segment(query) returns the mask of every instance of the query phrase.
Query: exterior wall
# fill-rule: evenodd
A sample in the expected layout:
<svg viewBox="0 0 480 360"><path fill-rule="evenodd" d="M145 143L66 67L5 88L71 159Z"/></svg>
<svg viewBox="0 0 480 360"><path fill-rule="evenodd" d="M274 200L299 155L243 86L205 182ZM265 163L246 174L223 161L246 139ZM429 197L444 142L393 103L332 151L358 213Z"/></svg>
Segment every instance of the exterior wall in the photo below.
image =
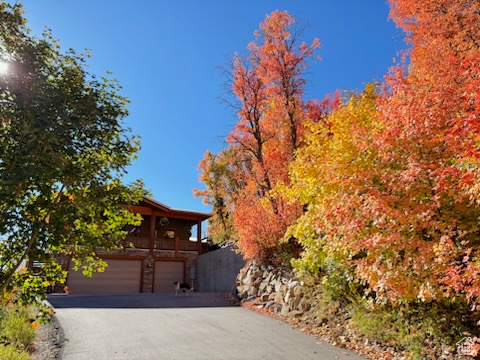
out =
<svg viewBox="0 0 480 360"><path fill-rule="evenodd" d="M198 257L198 267L197 271L198 283L198 291L207 292L211 292L232 291L235 286L237 276L246 263L242 256L234 252L234 251L230 246L203 254Z"/></svg>
<svg viewBox="0 0 480 360"><path fill-rule="evenodd" d="M185 265L184 270L184 281L188 283L196 289L197 285L191 275L195 275L197 264L198 253L195 251L179 251L176 257L174 250L154 250L153 255L147 249L129 249L107 252L100 249L95 250L100 257L125 259L132 258L143 258L143 281L142 292L146 293L153 292L154 271L155 261L168 260L169 258L183 261Z"/></svg>

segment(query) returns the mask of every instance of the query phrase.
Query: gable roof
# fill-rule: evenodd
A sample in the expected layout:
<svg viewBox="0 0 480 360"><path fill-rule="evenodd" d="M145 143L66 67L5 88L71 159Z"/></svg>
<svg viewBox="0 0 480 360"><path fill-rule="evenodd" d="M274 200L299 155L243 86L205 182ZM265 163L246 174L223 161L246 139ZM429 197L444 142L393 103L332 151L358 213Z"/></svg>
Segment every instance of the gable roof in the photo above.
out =
<svg viewBox="0 0 480 360"><path fill-rule="evenodd" d="M168 216L182 218L196 218L200 220L205 220L211 217L211 213L207 213L178 209L172 208L160 202L149 197L144 197L142 201L140 201L140 205L145 205L159 212L164 216Z"/></svg>

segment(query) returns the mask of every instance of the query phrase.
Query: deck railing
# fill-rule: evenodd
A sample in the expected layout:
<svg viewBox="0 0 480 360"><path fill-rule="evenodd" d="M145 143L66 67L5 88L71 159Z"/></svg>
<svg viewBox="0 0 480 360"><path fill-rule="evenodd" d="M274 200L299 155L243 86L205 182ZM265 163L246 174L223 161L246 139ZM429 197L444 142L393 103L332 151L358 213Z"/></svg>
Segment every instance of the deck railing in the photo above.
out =
<svg viewBox="0 0 480 360"><path fill-rule="evenodd" d="M150 249L150 238L146 237L132 237L128 236L125 241L125 246L140 249ZM175 250L175 239L154 239L154 249L161 250ZM178 250L183 251L197 251L198 247L197 243L187 240L179 240Z"/></svg>

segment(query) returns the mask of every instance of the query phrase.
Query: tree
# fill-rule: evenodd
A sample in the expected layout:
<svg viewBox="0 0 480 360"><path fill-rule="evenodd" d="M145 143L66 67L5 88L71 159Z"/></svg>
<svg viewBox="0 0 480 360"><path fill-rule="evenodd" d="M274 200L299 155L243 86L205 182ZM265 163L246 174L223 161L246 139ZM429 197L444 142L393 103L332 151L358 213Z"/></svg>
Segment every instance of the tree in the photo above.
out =
<svg viewBox="0 0 480 360"><path fill-rule="evenodd" d="M213 206L212 216L209 220L209 225L207 229L209 238L216 244L223 244L229 242L236 238L235 230L233 224L232 194L236 193L242 186L242 179L236 179L231 176L237 172L232 169L236 165L233 148L231 148L222 150L217 154L213 154L209 151L206 152L198 167L202 172L199 180L205 184L206 189L202 190L194 189L194 195L204 197L204 203Z"/></svg>
<svg viewBox="0 0 480 360"><path fill-rule="evenodd" d="M304 208L302 215L290 226L285 235L286 238L295 237L302 246L303 251L298 259L292 261L298 274L307 274L320 279L325 291L334 290L331 294L337 296L350 287L354 285L355 265L351 258L359 257L356 242L360 237L356 232L360 228L368 238L368 215L363 211L364 195L374 180L378 157L376 149L369 146L382 127L377 117L377 90L375 84L368 84L363 92L351 94L347 99L340 101L337 97L323 102L323 115L313 116L305 125L304 145L298 149L295 160L290 167L290 183L277 189L287 200L299 202Z"/></svg>
<svg viewBox="0 0 480 360"><path fill-rule="evenodd" d="M411 48L405 55L401 64L392 68L369 107L370 113L359 112L368 102L352 99L339 111L328 117L326 125L307 136L307 146L299 151L291 172L292 189L298 190L299 201L308 207L308 211L289 232L303 240L306 249L301 266L306 267L313 262L317 271L325 264L330 266L332 257L350 271L347 275L365 286L366 291L374 294L376 301L394 305L418 302L468 303L478 310L480 292L479 191L479 134L478 120L480 113L478 85L480 3L472 1L442 0L438 1L392 0L391 16L405 31ZM328 138L330 122L333 127Z"/></svg>
<svg viewBox="0 0 480 360"><path fill-rule="evenodd" d="M126 106L127 100L118 94L120 88L116 82L105 78L98 79L85 70L85 57L71 50L62 54L59 45L47 31L40 39L30 35L21 5L0 3L0 59L8 65L8 72L0 76L0 235L0 281L2 294L15 289L25 301L42 295L47 287L62 282L65 276L55 255L61 253L70 256L89 273L106 265L95 256L95 247L116 248L126 234L124 230L127 224L138 224L139 219L120 205L138 202L143 192L140 181L128 186L122 184L121 179L139 146L139 142L122 124L122 120L128 113ZM29 258L37 261L43 265L38 272L19 270Z"/></svg>
<svg viewBox="0 0 480 360"><path fill-rule="evenodd" d="M249 53L246 58L235 55L231 74L233 95L237 98L238 121L227 137L228 151L235 160L230 162L225 169L229 180L235 179L236 186L235 191L223 196L224 203L235 233L234 241L247 258L268 258L282 246L280 242L286 229L302 210L298 204L287 202L273 191L277 183L288 183L288 165L294 158L296 150L300 144L303 131L303 124L307 115L307 107L303 99L305 81L303 76L308 60L319 46L319 42L316 38L310 46L304 43L298 43L301 30L297 25L294 18L286 12L274 11L265 19L256 35L256 40L248 45ZM207 196L207 202L215 203L213 183L205 181L208 191L199 194ZM214 167L204 168L204 164L212 164L208 153L202 164L202 179L212 179L208 172ZM215 224L218 218L213 217L210 221L212 228L220 228ZM220 185L225 190L228 186Z"/></svg>

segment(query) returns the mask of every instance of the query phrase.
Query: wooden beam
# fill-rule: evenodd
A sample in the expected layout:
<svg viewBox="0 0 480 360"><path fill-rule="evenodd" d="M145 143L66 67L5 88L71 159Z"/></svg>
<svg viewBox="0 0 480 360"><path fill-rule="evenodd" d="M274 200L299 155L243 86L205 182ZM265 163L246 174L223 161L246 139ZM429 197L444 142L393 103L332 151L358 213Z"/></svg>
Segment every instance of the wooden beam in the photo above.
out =
<svg viewBox="0 0 480 360"><path fill-rule="evenodd" d="M201 239L202 227L201 227L202 222L203 221L199 220L197 222L197 247L198 255L201 255L202 251L202 244Z"/></svg>
<svg viewBox="0 0 480 360"><path fill-rule="evenodd" d="M123 205L124 208L134 213L139 213L143 215L151 215L153 211L151 210L153 209L144 206L130 205Z"/></svg>
<svg viewBox="0 0 480 360"><path fill-rule="evenodd" d="M150 218L150 253L153 254L154 249L155 237L156 219L156 217L154 213Z"/></svg>
<svg viewBox="0 0 480 360"><path fill-rule="evenodd" d="M175 257L179 256L178 255L179 249L179 237L177 236L175 236Z"/></svg>
<svg viewBox="0 0 480 360"><path fill-rule="evenodd" d="M172 212L168 212L154 211L154 214L158 217L176 218L177 219L192 220L197 221L200 219L202 219L198 216L185 214L177 214Z"/></svg>

